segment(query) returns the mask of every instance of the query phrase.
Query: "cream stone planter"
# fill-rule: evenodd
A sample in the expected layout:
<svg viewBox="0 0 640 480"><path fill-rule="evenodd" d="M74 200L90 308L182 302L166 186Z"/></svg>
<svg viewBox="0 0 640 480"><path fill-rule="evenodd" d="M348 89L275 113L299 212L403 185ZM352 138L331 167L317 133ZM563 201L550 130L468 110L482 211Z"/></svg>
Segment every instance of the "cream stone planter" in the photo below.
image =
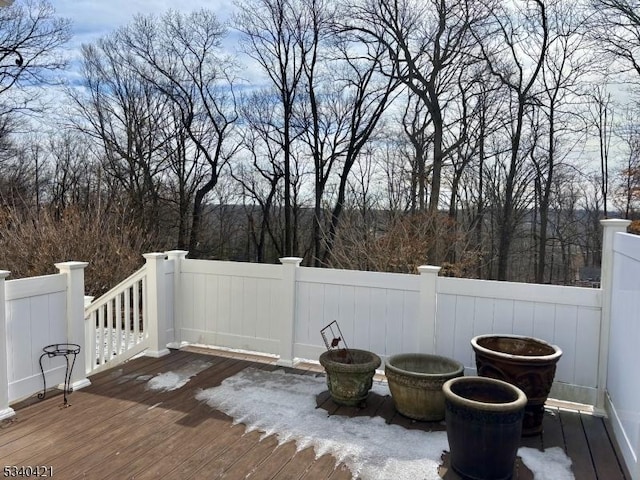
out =
<svg viewBox="0 0 640 480"><path fill-rule="evenodd" d="M442 386L448 380L463 375L464 368L462 364L452 359L435 355L415 353L407 353L391 356L385 363L385 373L395 407L399 413L414 420L429 421L439 421L445 418L445 401Z"/></svg>

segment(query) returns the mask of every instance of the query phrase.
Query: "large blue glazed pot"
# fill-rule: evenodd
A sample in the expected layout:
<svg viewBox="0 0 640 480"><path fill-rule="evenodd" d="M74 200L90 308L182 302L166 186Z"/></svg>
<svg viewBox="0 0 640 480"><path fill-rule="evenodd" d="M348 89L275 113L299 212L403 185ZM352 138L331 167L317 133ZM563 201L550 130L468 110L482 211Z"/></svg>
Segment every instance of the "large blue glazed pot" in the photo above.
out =
<svg viewBox="0 0 640 480"><path fill-rule="evenodd" d="M506 480L512 478L522 430L524 411L527 399L523 391L511 384L491 378L468 376L451 379L443 385L446 410L445 414L447 435L449 443L451 465L454 470L465 478L477 480Z"/></svg>

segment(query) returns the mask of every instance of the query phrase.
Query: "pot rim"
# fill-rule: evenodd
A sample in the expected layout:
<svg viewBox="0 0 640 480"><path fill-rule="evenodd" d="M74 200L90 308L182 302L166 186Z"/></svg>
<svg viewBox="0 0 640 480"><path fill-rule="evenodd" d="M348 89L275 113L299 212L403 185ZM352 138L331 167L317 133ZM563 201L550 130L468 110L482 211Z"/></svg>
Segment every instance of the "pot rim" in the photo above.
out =
<svg viewBox="0 0 640 480"><path fill-rule="evenodd" d="M438 355L419 353L403 353L390 356L385 361L385 369L388 368L393 372L401 374L424 378L436 378L452 376L461 376L464 372L464 365L456 360L446 357ZM403 369L391 364L391 361L408 357L420 357L442 361L449 364L453 367L449 372L443 373L431 373L417 372Z"/></svg>
<svg viewBox="0 0 640 480"><path fill-rule="evenodd" d="M515 360L523 360L531 362L544 362L557 361L563 354L562 350L556 345L547 342L541 339L530 336L511 334L484 334L476 336L471 339L471 344L473 349L486 355L491 355L506 359ZM522 355L505 353L498 350L494 350L481 346L478 341L485 338L501 338L527 340L547 346L554 350L554 353L547 355Z"/></svg>
<svg viewBox="0 0 640 480"><path fill-rule="evenodd" d="M368 350L349 348L350 352L364 353L370 355L370 360L364 362L354 363L348 363L337 361L331 358L332 352L337 350L327 350L320 355L319 362L325 368L329 365L330 367L339 368L345 368L348 370L371 369L376 370L381 364L381 358L375 353Z"/></svg>
<svg viewBox="0 0 640 480"><path fill-rule="evenodd" d="M504 381L488 377L472 376L464 376L451 379L444 383L442 388L446 399L467 407L479 410L493 412L499 412L514 411L524 409L528 401L526 394L521 389L514 385ZM510 390L516 395L515 401L500 403L492 403L473 400L461 396L453 392L452 386L460 382L468 383L471 382L491 384Z"/></svg>

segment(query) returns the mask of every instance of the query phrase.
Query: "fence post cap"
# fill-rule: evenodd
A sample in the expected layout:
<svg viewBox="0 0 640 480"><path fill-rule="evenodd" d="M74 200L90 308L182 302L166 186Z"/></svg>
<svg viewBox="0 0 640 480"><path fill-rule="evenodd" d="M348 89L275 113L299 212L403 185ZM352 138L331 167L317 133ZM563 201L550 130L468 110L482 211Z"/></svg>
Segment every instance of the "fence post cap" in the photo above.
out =
<svg viewBox="0 0 640 480"><path fill-rule="evenodd" d="M604 227L609 226L615 226L626 227L632 223L632 221L627 219L604 219L600 220L600 222Z"/></svg>
<svg viewBox="0 0 640 480"><path fill-rule="evenodd" d="M290 264L299 265L303 259L299 257L283 257L278 260L283 264Z"/></svg>
<svg viewBox="0 0 640 480"><path fill-rule="evenodd" d="M174 250L170 250L165 252L166 255L170 257L183 257L184 259L189 252L186 250L181 250L178 249Z"/></svg>
<svg viewBox="0 0 640 480"><path fill-rule="evenodd" d="M437 274L441 269L441 267L440 266L422 265L417 267L420 274L424 274L433 273Z"/></svg>
<svg viewBox="0 0 640 480"><path fill-rule="evenodd" d="M62 270L75 270L82 269L86 268L89 264L88 262L76 261L66 261L68 262L64 262L56 263L54 264L57 269Z"/></svg>
<svg viewBox="0 0 640 480"><path fill-rule="evenodd" d="M148 260L158 259L161 258L165 258L166 256L166 254L164 253L154 252L152 253L147 253L143 254L143 257Z"/></svg>

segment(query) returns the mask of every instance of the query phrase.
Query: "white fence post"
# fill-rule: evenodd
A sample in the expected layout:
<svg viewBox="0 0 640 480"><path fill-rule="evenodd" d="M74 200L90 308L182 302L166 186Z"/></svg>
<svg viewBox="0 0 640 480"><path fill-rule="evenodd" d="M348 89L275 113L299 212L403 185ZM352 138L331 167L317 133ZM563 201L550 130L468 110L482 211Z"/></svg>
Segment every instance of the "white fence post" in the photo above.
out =
<svg viewBox="0 0 640 480"><path fill-rule="evenodd" d="M420 278L419 331L417 332L418 348L420 353L434 354L436 342L436 324L437 302L437 282L438 274L441 268L437 266L428 266L424 265L418 267Z"/></svg>
<svg viewBox="0 0 640 480"><path fill-rule="evenodd" d="M282 290L283 294L282 301L283 301L282 312L279 334L279 338L280 344L278 365L285 366L293 366L294 334L296 311L296 282L297 270L303 258L293 257L286 257L279 259L283 266Z"/></svg>
<svg viewBox="0 0 640 480"><path fill-rule="evenodd" d="M625 232L630 224L631 220L615 219L600 220L603 227L603 235L601 269L601 280L602 300L599 353L598 370L597 396L595 408L600 411L604 411L605 405L605 395L607 384L607 374L609 350L609 344L611 317L612 288L613 280L614 258L614 238L616 233Z"/></svg>
<svg viewBox="0 0 640 480"><path fill-rule="evenodd" d="M89 349L87 343L87 339L85 333L85 321L84 310L85 306L84 283L84 269L88 266L87 262L70 261L54 264L59 272L67 276L67 291L66 295L67 313L67 342L80 345L81 351L81 359L84 358L84 362L78 362L72 372L70 380L70 387L75 390L85 387L91 384L86 375L90 368Z"/></svg>
<svg viewBox="0 0 640 480"><path fill-rule="evenodd" d="M167 347L167 317L165 309L166 288L165 287L165 274L164 261L167 255L163 253L148 253L143 255L146 260L147 275L146 284L146 294L144 315L146 315L150 346L145 355L158 358L166 355L170 353Z"/></svg>
<svg viewBox="0 0 640 480"><path fill-rule="evenodd" d="M174 335L173 341L169 344L171 348L180 348L182 340L181 335L182 304L181 285L181 263L186 257L189 251L179 250L172 250L166 252L168 260L172 261L174 266L173 285L173 317L172 319Z"/></svg>
<svg viewBox="0 0 640 480"><path fill-rule="evenodd" d="M14 416L15 414L14 410L9 407L8 362L8 354L9 350L7 342L6 312L5 297L5 279L11 272L4 270L0 270L0 420Z"/></svg>

